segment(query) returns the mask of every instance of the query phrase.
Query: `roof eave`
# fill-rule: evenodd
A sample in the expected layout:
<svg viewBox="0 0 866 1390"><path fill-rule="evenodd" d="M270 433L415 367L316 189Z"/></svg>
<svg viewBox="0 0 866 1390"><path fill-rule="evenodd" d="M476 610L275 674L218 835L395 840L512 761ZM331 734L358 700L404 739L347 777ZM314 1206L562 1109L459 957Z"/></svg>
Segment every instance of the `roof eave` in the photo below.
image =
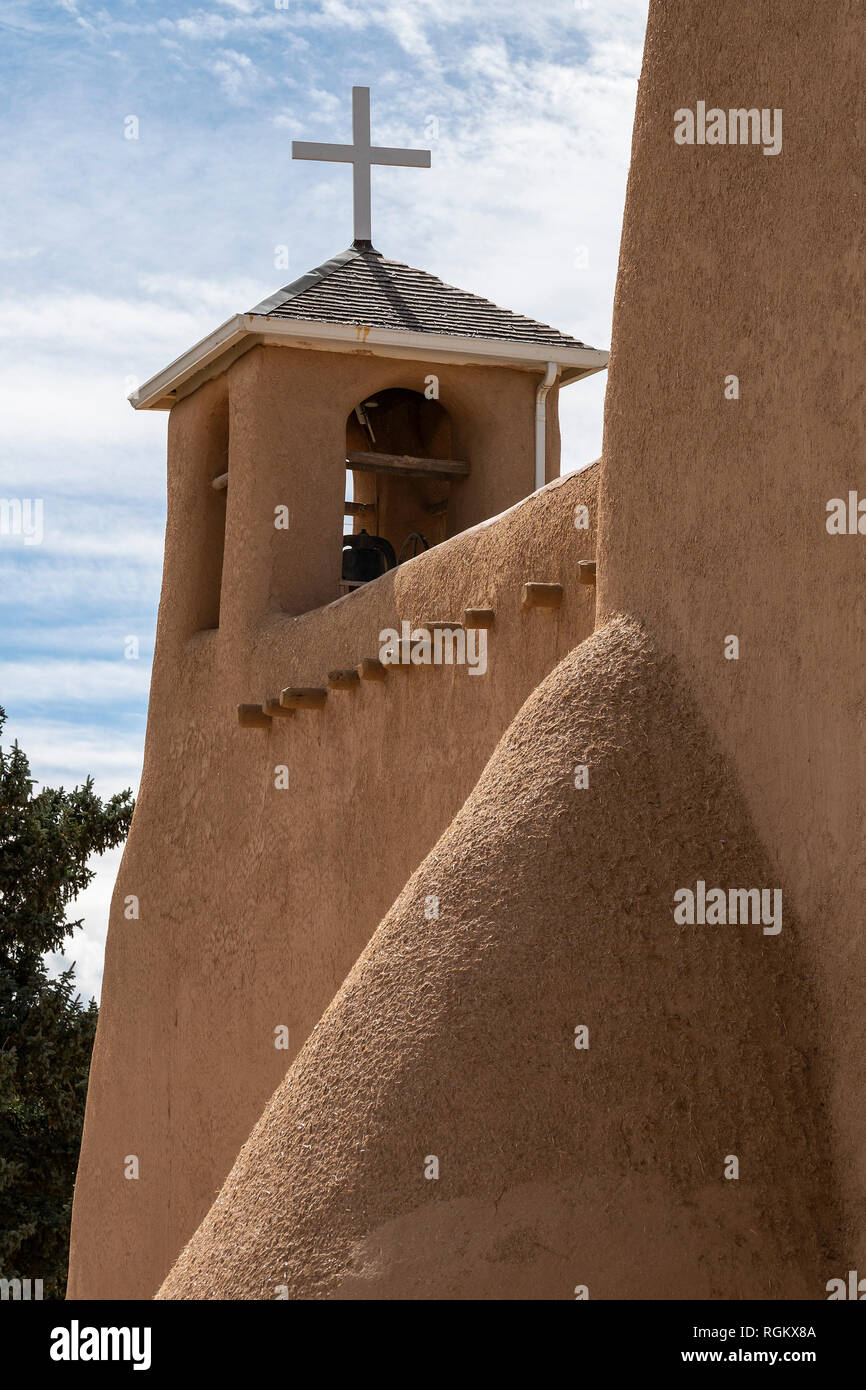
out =
<svg viewBox="0 0 866 1390"><path fill-rule="evenodd" d="M248 347L261 343L345 352L357 352L385 356L406 356L418 360L444 361L509 366L525 370L542 370L551 361L561 368L561 385L606 368L609 354L605 351L591 348L569 348L555 345L388 329L358 324L338 324L282 318L261 314L240 314L234 316L130 395L129 400L135 409L171 409L193 377L205 380L208 367L215 376L222 358L248 338Z"/></svg>
<svg viewBox="0 0 866 1390"><path fill-rule="evenodd" d="M247 316L236 314L162 370L129 394L128 399L134 409L170 409L175 402L176 392L189 378L220 358L225 352L242 340L247 333L245 322Z"/></svg>

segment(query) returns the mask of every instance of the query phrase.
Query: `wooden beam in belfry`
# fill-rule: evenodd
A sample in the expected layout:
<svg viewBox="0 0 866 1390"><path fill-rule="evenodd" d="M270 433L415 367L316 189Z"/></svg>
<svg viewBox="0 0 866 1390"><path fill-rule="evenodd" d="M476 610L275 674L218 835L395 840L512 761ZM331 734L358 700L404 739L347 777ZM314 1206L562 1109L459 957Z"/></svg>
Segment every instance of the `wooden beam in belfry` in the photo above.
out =
<svg viewBox="0 0 866 1390"><path fill-rule="evenodd" d="M468 462L450 459L425 458L405 455L401 456L383 453L353 451L346 454L346 466L360 471L379 472L388 472L405 476L419 477L442 476L467 476L471 469Z"/></svg>

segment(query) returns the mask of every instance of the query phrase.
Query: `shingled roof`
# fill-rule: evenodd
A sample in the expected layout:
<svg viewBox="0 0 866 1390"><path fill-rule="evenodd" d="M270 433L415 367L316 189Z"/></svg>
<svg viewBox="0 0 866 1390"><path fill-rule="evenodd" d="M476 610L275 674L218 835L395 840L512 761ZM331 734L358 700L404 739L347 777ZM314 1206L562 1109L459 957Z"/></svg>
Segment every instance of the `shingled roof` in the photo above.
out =
<svg viewBox="0 0 866 1390"><path fill-rule="evenodd" d="M545 324L500 307L486 299L451 286L431 274L381 256L378 252L350 248L272 295L248 312L254 316L348 325L361 324L379 328L578 349L588 345Z"/></svg>
<svg viewBox="0 0 866 1390"><path fill-rule="evenodd" d="M170 409L179 398L250 347L273 343L395 356L414 354L436 361L481 362L543 372L553 363L558 369L560 386L606 368L609 355L541 322L506 310L483 298L448 285L434 275L383 257L365 242L349 248L267 298L246 313L236 314L129 395L135 409Z"/></svg>

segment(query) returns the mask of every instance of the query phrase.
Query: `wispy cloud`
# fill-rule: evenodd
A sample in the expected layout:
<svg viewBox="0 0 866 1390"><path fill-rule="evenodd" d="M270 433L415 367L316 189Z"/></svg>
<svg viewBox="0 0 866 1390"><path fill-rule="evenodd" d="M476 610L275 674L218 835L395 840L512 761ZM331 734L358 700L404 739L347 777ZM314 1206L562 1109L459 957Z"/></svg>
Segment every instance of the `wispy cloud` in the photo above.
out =
<svg viewBox="0 0 866 1390"><path fill-rule="evenodd" d="M273 87L273 79L262 72L248 55L231 49L225 49L209 64L210 70L218 79L222 90L229 101L237 105L250 105L256 96Z"/></svg>
<svg viewBox="0 0 866 1390"><path fill-rule="evenodd" d="M126 660L122 652L126 634L118 632L118 650L116 659L112 661L95 658L80 660L42 658L37 661L8 661L3 664L3 698L8 709L17 706L85 705L92 709L96 706L116 704L119 700L137 702L146 699L150 673L148 660Z"/></svg>
<svg viewBox="0 0 866 1390"><path fill-rule="evenodd" d="M94 32L94 27L86 17L82 14L78 5L74 0L57 0L58 6L74 19L75 23L88 33Z"/></svg>
<svg viewBox="0 0 866 1390"><path fill-rule="evenodd" d="M115 373L82 370L77 364L73 349L64 362L32 360L32 365L6 366L0 378L0 417L2 421L2 446L4 453L11 448L17 449L18 468L22 468L22 449L50 445L65 452L54 456L63 476L74 478L78 453L91 442L134 442L130 405L125 397L138 378L134 372L135 360L131 354L118 359ZM165 422L156 416L138 426L138 434L159 432L164 438Z"/></svg>
<svg viewBox="0 0 866 1390"><path fill-rule="evenodd" d="M289 11L272 9L263 12L260 6L243 9L239 6L233 6L234 13L225 14L199 9L179 18L160 18L157 26L160 33L175 34L185 39L200 43L225 41L226 39L253 38L257 36L289 33Z"/></svg>
<svg viewBox="0 0 866 1390"><path fill-rule="evenodd" d="M82 921L82 929L75 932L67 944L66 953L54 953L47 959L51 973L56 974L74 964L76 987L82 1000L99 999L101 993L102 971L111 898L123 851L119 849L107 851L103 856L95 856L88 862L95 875L89 887L82 892L68 910L66 921Z"/></svg>
<svg viewBox="0 0 866 1390"><path fill-rule="evenodd" d="M31 772L39 786L63 786L68 788L81 784L92 775L96 793L105 798L127 787L137 790L141 770L140 727L133 730L113 728L94 722L87 724L41 718L22 718L7 711L9 717L3 733L4 746L17 740L30 759Z"/></svg>

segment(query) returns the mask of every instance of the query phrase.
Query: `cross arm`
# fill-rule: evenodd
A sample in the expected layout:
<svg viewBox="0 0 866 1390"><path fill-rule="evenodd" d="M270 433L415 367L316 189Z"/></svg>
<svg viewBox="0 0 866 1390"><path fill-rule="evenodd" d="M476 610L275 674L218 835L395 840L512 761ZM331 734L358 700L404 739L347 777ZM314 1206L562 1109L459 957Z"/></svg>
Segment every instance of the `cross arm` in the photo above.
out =
<svg viewBox="0 0 866 1390"><path fill-rule="evenodd" d="M371 162L378 165L385 165L427 168L431 167L431 152L427 150L415 150L373 146L370 152Z"/></svg>
<svg viewBox="0 0 866 1390"><path fill-rule="evenodd" d="M292 141L292 157L298 159L335 162L342 162L353 163L355 158L355 148L351 145L329 144L300 141Z"/></svg>

